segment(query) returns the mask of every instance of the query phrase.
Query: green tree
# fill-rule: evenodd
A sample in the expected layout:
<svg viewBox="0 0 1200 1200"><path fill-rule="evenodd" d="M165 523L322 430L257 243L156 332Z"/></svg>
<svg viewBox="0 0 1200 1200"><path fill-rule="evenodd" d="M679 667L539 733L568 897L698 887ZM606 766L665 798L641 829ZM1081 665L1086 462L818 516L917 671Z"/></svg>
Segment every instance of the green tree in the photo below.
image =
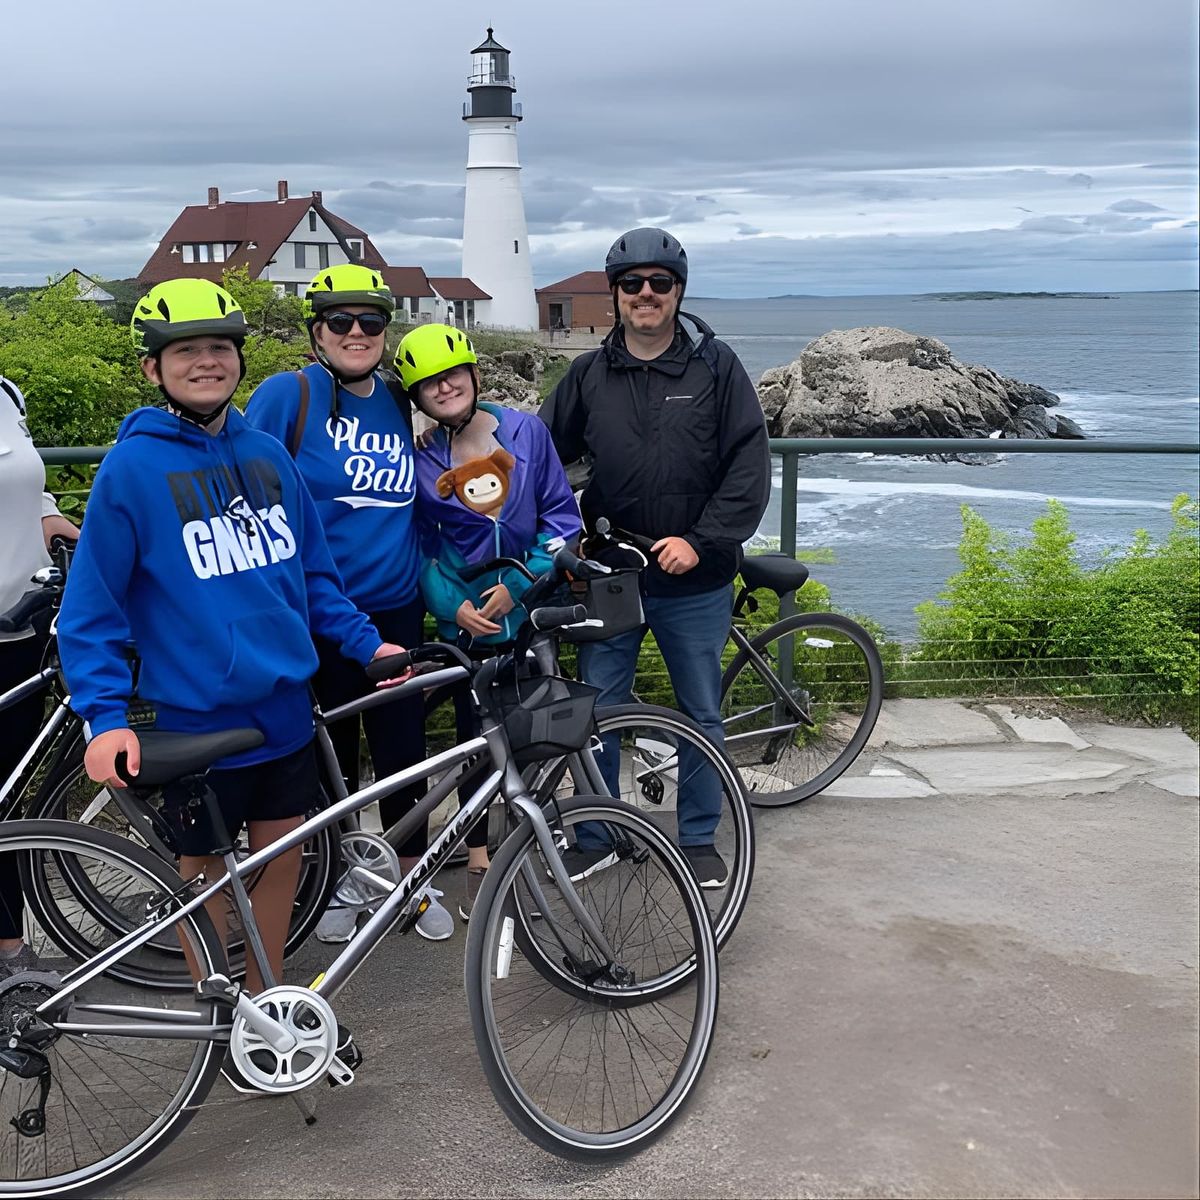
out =
<svg viewBox="0 0 1200 1200"><path fill-rule="evenodd" d="M246 375L234 396L234 403L243 408L254 389L270 375L303 367L308 360L309 342L303 319L303 303L298 297L278 293L271 281L251 279L245 267L229 269L224 273L223 284L244 311L250 331L244 349Z"/></svg>
<svg viewBox="0 0 1200 1200"><path fill-rule="evenodd" d="M20 312L0 304L0 373L12 378L27 395L30 432L39 446L103 445L112 441L123 416L158 395L141 375L127 328L118 325L98 305L77 299L74 285L68 280L24 297Z"/></svg>

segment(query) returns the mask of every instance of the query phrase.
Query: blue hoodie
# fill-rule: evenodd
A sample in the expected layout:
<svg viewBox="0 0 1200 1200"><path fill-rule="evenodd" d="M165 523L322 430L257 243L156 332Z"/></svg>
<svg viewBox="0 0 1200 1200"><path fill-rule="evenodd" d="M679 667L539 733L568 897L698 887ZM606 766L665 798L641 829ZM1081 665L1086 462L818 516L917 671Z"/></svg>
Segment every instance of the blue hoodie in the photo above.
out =
<svg viewBox="0 0 1200 1200"><path fill-rule="evenodd" d="M422 550L427 560L421 575L421 588L427 607L436 618L440 636L453 642L460 631L454 616L465 599L480 608L482 592L500 581L506 585L517 606L498 622L501 632L474 640L483 645L512 641L526 615L519 603L530 582L512 568L466 583L460 577L457 570L501 556L522 560L535 577L550 568L552 557L548 543L576 538L582 528L579 511L546 426L534 415L482 402L479 407L499 420L494 440L516 460L508 470L502 507L495 516L475 510L462 498L463 488L442 495L437 484L452 467L449 443L443 430L438 429L427 446L417 452L417 475L420 497L418 509Z"/></svg>
<svg viewBox="0 0 1200 1200"><path fill-rule="evenodd" d="M346 595L365 612L380 613L410 603L418 593L419 558L413 503L416 495L410 416L401 412L382 378L375 374L373 395L362 398L341 387L338 391L339 421L330 420L333 378L324 367L314 363L303 370L309 385L309 405L295 462L316 504L332 557L346 585ZM250 424L278 438L291 451L299 406L300 387L294 371L270 376L254 390L245 415Z"/></svg>
<svg viewBox="0 0 1200 1200"><path fill-rule="evenodd" d="M303 746L314 735L308 683L318 664L309 629L337 643L347 657L366 664L382 642L372 625L344 596L314 505L286 449L275 438L252 429L232 406L215 437L161 409L143 408L127 416L96 477L57 623L59 649L74 708L95 734L127 726L133 686L125 647L133 641L140 661L138 700L153 707L158 729L196 733L254 725L267 735L263 747L221 761L222 768L275 759Z"/></svg>

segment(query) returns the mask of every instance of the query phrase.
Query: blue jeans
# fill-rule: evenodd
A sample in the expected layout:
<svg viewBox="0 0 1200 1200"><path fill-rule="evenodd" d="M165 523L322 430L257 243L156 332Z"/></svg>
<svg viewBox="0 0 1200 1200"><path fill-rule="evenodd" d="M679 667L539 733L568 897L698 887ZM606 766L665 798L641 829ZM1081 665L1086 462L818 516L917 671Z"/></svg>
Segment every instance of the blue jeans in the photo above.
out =
<svg viewBox="0 0 1200 1200"><path fill-rule="evenodd" d="M603 641L581 644L579 650L581 679L600 690L599 705L631 703L638 653L647 630L653 633L668 672L680 711L692 718L718 747L725 745L720 714L721 655L728 636L732 616L733 588L731 584L713 591L687 596L644 596L643 603L647 626ZM677 817L680 846L712 846L722 807L722 786L719 777L687 743L680 751ZM604 739L604 752L596 757L611 795L619 796L619 737L612 735ZM578 842L583 849L594 849L604 845L596 823L586 823L578 828Z"/></svg>

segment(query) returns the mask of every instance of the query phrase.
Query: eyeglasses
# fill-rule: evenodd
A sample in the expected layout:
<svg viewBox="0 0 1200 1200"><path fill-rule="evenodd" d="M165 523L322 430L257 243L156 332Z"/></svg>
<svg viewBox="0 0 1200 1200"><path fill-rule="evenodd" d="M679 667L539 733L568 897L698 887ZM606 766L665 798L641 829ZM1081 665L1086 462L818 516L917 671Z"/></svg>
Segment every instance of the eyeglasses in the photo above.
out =
<svg viewBox="0 0 1200 1200"><path fill-rule="evenodd" d="M200 344L175 344L172 349L174 357L189 360L195 360L202 356L221 359L236 356L237 348L232 342L220 342L206 345Z"/></svg>
<svg viewBox="0 0 1200 1200"><path fill-rule="evenodd" d="M616 281L617 285L624 294L632 296L641 293L644 284L649 284L653 293L660 295L668 294L678 282L674 276L666 274L655 274L648 276L629 274L621 277Z"/></svg>
<svg viewBox="0 0 1200 1200"><path fill-rule="evenodd" d="M332 333L340 336L350 333L356 322L362 334L368 337L376 337L383 333L389 323L389 318L380 313L373 312L354 314L340 310L323 314L322 319Z"/></svg>
<svg viewBox="0 0 1200 1200"><path fill-rule="evenodd" d="M444 371L420 381L419 386L423 391L431 395L439 391L443 383L452 389L463 385L469 377L469 368L464 365L457 365Z"/></svg>

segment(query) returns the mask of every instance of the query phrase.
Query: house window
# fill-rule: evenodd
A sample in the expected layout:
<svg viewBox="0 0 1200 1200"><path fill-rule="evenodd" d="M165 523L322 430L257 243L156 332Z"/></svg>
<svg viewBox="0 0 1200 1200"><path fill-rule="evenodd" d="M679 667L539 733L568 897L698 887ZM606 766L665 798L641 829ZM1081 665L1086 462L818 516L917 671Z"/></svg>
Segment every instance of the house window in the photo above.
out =
<svg viewBox="0 0 1200 1200"><path fill-rule="evenodd" d="M519 254L519 244L518 240L514 240L514 254Z"/></svg>
<svg viewBox="0 0 1200 1200"><path fill-rule="evenodd" d="M309 231L315 232L317 229L317 215L314 209L310 209L308 215L308 225Z"/></svg>
<svg viewBox="0 0 1200 1200"><path fill-rule="evenodd" d="M306 266L306 244L302 243L294 243L294 266L298 269L304 269Z"/></svg>
<svg viewBox="0 0 1200 1200"><path fill-rule="evenodd" d="M419 308L419 300L416 296L409 298L409 314L415 318L418 314Z"/></svg>
<svg viewBox="0 0 1200 1200"><path fill-rule="evenodd" d="M318 267L322 269L326 268L330 265L329 258L329 245L326 243L320 243L315 248L318 253Z"/></svg>
<svg viewBox="0 0 1200 1200"><path fill-rule="evenodd" d="M363 244L361 240L353 239L349 239L347 243L352 260L361 260L363 256Z"/></svg>

